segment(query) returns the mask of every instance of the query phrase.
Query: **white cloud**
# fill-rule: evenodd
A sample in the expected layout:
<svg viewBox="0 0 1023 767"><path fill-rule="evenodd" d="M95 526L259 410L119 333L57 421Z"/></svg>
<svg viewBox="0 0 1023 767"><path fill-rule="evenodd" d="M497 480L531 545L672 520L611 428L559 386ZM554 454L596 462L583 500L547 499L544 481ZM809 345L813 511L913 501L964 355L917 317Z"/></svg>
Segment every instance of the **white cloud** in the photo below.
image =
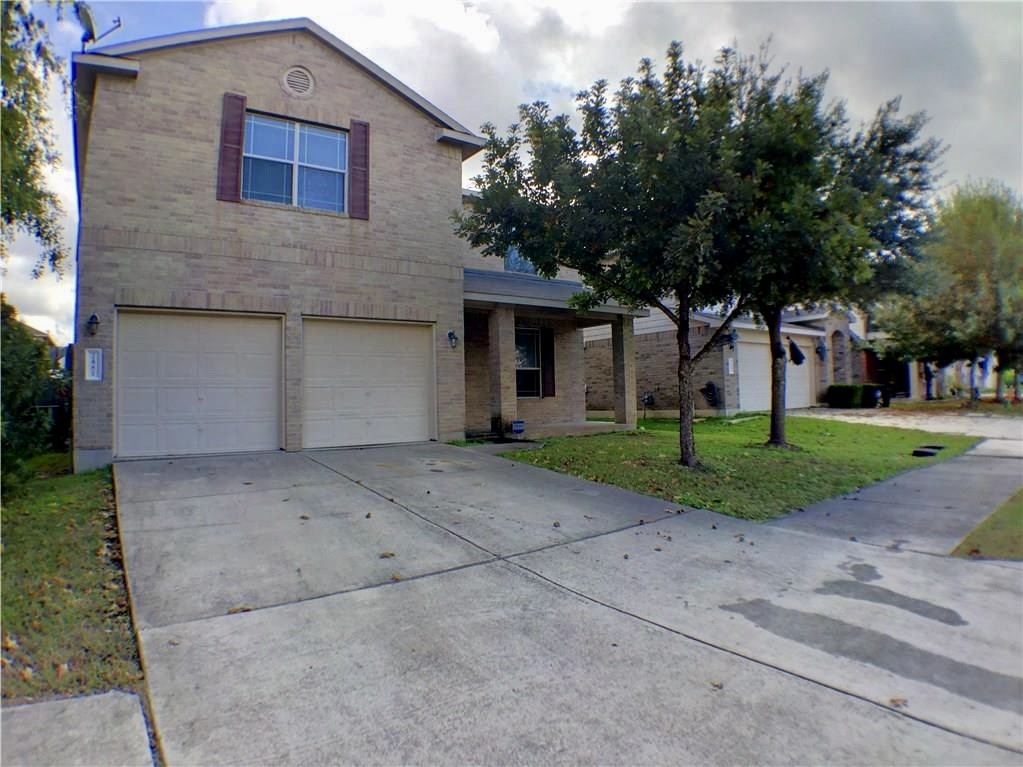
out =
<svg viewBox="0 0 1023 767"><path fill-rule="evenodd" d="M735 43L748 52L772 35L775 61L810 73L830 69L830 95L846 100L853 120L869 119L879 104L901 93L904 113L925 109L933 118L927 129L950 146L944 161L946 185L991 176L1023 192L1023 5L1015 3L631 3L578 0L544 3L539 0L458 2L424 1L235 0L209 3L204 13L207 26L307 15L472 129L490 121L502 129L517 119L518 104L543 98L557 111L572 111L575 93L603 77L613 84L634 72L641 57L661 58L670 40L682 40L688 57L710 63L721 46ZM4 288L26 316L38 317L41 328L72 328L73 272L60 283L50 279L33 282L26 278L34 258L32 242L16 242ZM76 228L70 123L57 99L54 121L65 163L51 180L66 205L67 239L73 247ZM80 33L71 21L51 27L62 49L78 50ZM141 17L162 5L139 3L122 6L127 27L132 28L131 13ZM481 168L478 157L462 168L465 182Z"/></svg>
<svg viewBox="0 0 1023 767"><path fill-rule="evenodd" d="M70 255L62 276L48 273L37 279L32 279L31 274L42 250L33 238L19 233L9 247L9 257L3 268L2 288L9 302L17 309L22 320L37 329L50 332L58 343L67 344L74 338L74 301L75 269L74 258L77 235L77 202L69 102L59 83L55 81L50 84L48 101L60 162L45 173L47 187L57 195L63 208L61 221L65 244ZM55 30L54 35L55 41L61 33Z"/></svg>

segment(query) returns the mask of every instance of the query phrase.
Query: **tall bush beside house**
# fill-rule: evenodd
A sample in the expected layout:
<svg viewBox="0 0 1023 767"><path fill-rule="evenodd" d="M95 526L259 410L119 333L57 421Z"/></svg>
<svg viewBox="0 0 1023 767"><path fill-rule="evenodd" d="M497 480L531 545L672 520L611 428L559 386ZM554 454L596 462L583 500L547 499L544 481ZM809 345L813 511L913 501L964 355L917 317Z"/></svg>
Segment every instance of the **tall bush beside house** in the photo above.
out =
<svg viewBox="0 0 1023 767"><path fill-rule="evenodd" d="M17 319L16 309L7 303L5 297L0 297L0 308L2 312L2 336L0 340L0 399L2 403L2 419L0 427L0 471L5 482L15 474L22 460L44 450L50 438L49 421L46 412L36 406L50 381L50 357L45 344L33 337Z"/></svg>

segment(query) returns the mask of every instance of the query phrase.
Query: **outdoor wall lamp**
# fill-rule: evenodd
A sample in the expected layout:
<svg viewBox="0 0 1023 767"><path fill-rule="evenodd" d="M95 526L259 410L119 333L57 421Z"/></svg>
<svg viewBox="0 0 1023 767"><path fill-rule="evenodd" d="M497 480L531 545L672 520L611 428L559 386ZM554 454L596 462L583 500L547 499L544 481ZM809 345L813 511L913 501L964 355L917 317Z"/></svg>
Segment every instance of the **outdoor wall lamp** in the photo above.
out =
<svg viewBox="0 0 1023 767"><path fill-rule="evenodd" d="M824 341L822 339L815 348L816 353L822 362L826 359L828 349Z"/></svg>
<svg viewBox="0 0 1023 767"><path fill-rule="evenodd" d="M458 337L453 329L447 332L447 337L450 347L453 349L457 347Z"/></svg>
<svg viewBox="0 0 1023 767"><path fill-rule="evenodd" d="M95 336L100 324L100 318L94 313L87 319L86 326L90 336Z"/></svg>

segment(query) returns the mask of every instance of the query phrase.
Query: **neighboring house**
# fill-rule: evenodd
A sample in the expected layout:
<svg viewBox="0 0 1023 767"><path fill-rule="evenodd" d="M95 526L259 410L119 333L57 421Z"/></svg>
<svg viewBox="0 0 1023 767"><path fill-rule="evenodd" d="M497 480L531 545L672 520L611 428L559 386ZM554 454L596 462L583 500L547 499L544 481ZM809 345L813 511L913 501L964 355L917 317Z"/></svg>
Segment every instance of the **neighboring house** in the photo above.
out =
<svg viewBox="0 0 1023 767"><path fill-rule="evenodd" d="M703 416L769 410L771 386L770 348L766 329L746 317L734 321L715 347L698 362L695 369L696 411ZM635 320L636 367L638 407L643 408L645 396L648 414L665 415L677 414L679 404L677 371L678 357L675 325L661 312L651 309L650 316ZM781 330L786 339L787 378L786 403L788 408L809 407L817 402L816 384L822 363L817 351L825 334L823 330L785 322ZM611 373L610 343L606 329L586 330L585 353L587 384L587 409L593 416L609 409ZM723 320L718 314L694 313L691 317L690 344L696 352ZM790 353L789 340L797 345L803 357L802 364L795 364Z"/></svg>
<svg viewBox="0 0 1023 767"><path fill-rule="evenodd" d="M453 234L450 213L462 205L461 166L485 141L310 20L300 19L203 30L92 49L73 56L75 142L80 210L77 287L74 452L77 471L119 458L360 445L458 438L473 430L525 419L526 435L585 427L581 327L599 322L612 324L618 340L619 422L635 423L632 315L610 304L582 318L568 308L567 296L581 288L524 274L486 271L504 264L481 259Z"/></svg>

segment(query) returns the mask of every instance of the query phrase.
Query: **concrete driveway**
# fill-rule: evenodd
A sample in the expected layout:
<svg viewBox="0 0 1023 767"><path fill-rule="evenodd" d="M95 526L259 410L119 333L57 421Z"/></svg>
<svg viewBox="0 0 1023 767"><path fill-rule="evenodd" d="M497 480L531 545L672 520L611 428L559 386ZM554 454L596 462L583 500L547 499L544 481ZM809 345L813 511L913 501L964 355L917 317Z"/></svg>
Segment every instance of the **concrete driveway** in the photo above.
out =
<svg viewBox="0 0 1023 767"><path fill-rule="evenodd" d="M1023 592L1019 569L876 547L672 507L661 501L442 444L403 447L123 463L114 467L124 551L158 739L168 764L397 763L836 763L1019 764L1023 740Z"/></svg>

